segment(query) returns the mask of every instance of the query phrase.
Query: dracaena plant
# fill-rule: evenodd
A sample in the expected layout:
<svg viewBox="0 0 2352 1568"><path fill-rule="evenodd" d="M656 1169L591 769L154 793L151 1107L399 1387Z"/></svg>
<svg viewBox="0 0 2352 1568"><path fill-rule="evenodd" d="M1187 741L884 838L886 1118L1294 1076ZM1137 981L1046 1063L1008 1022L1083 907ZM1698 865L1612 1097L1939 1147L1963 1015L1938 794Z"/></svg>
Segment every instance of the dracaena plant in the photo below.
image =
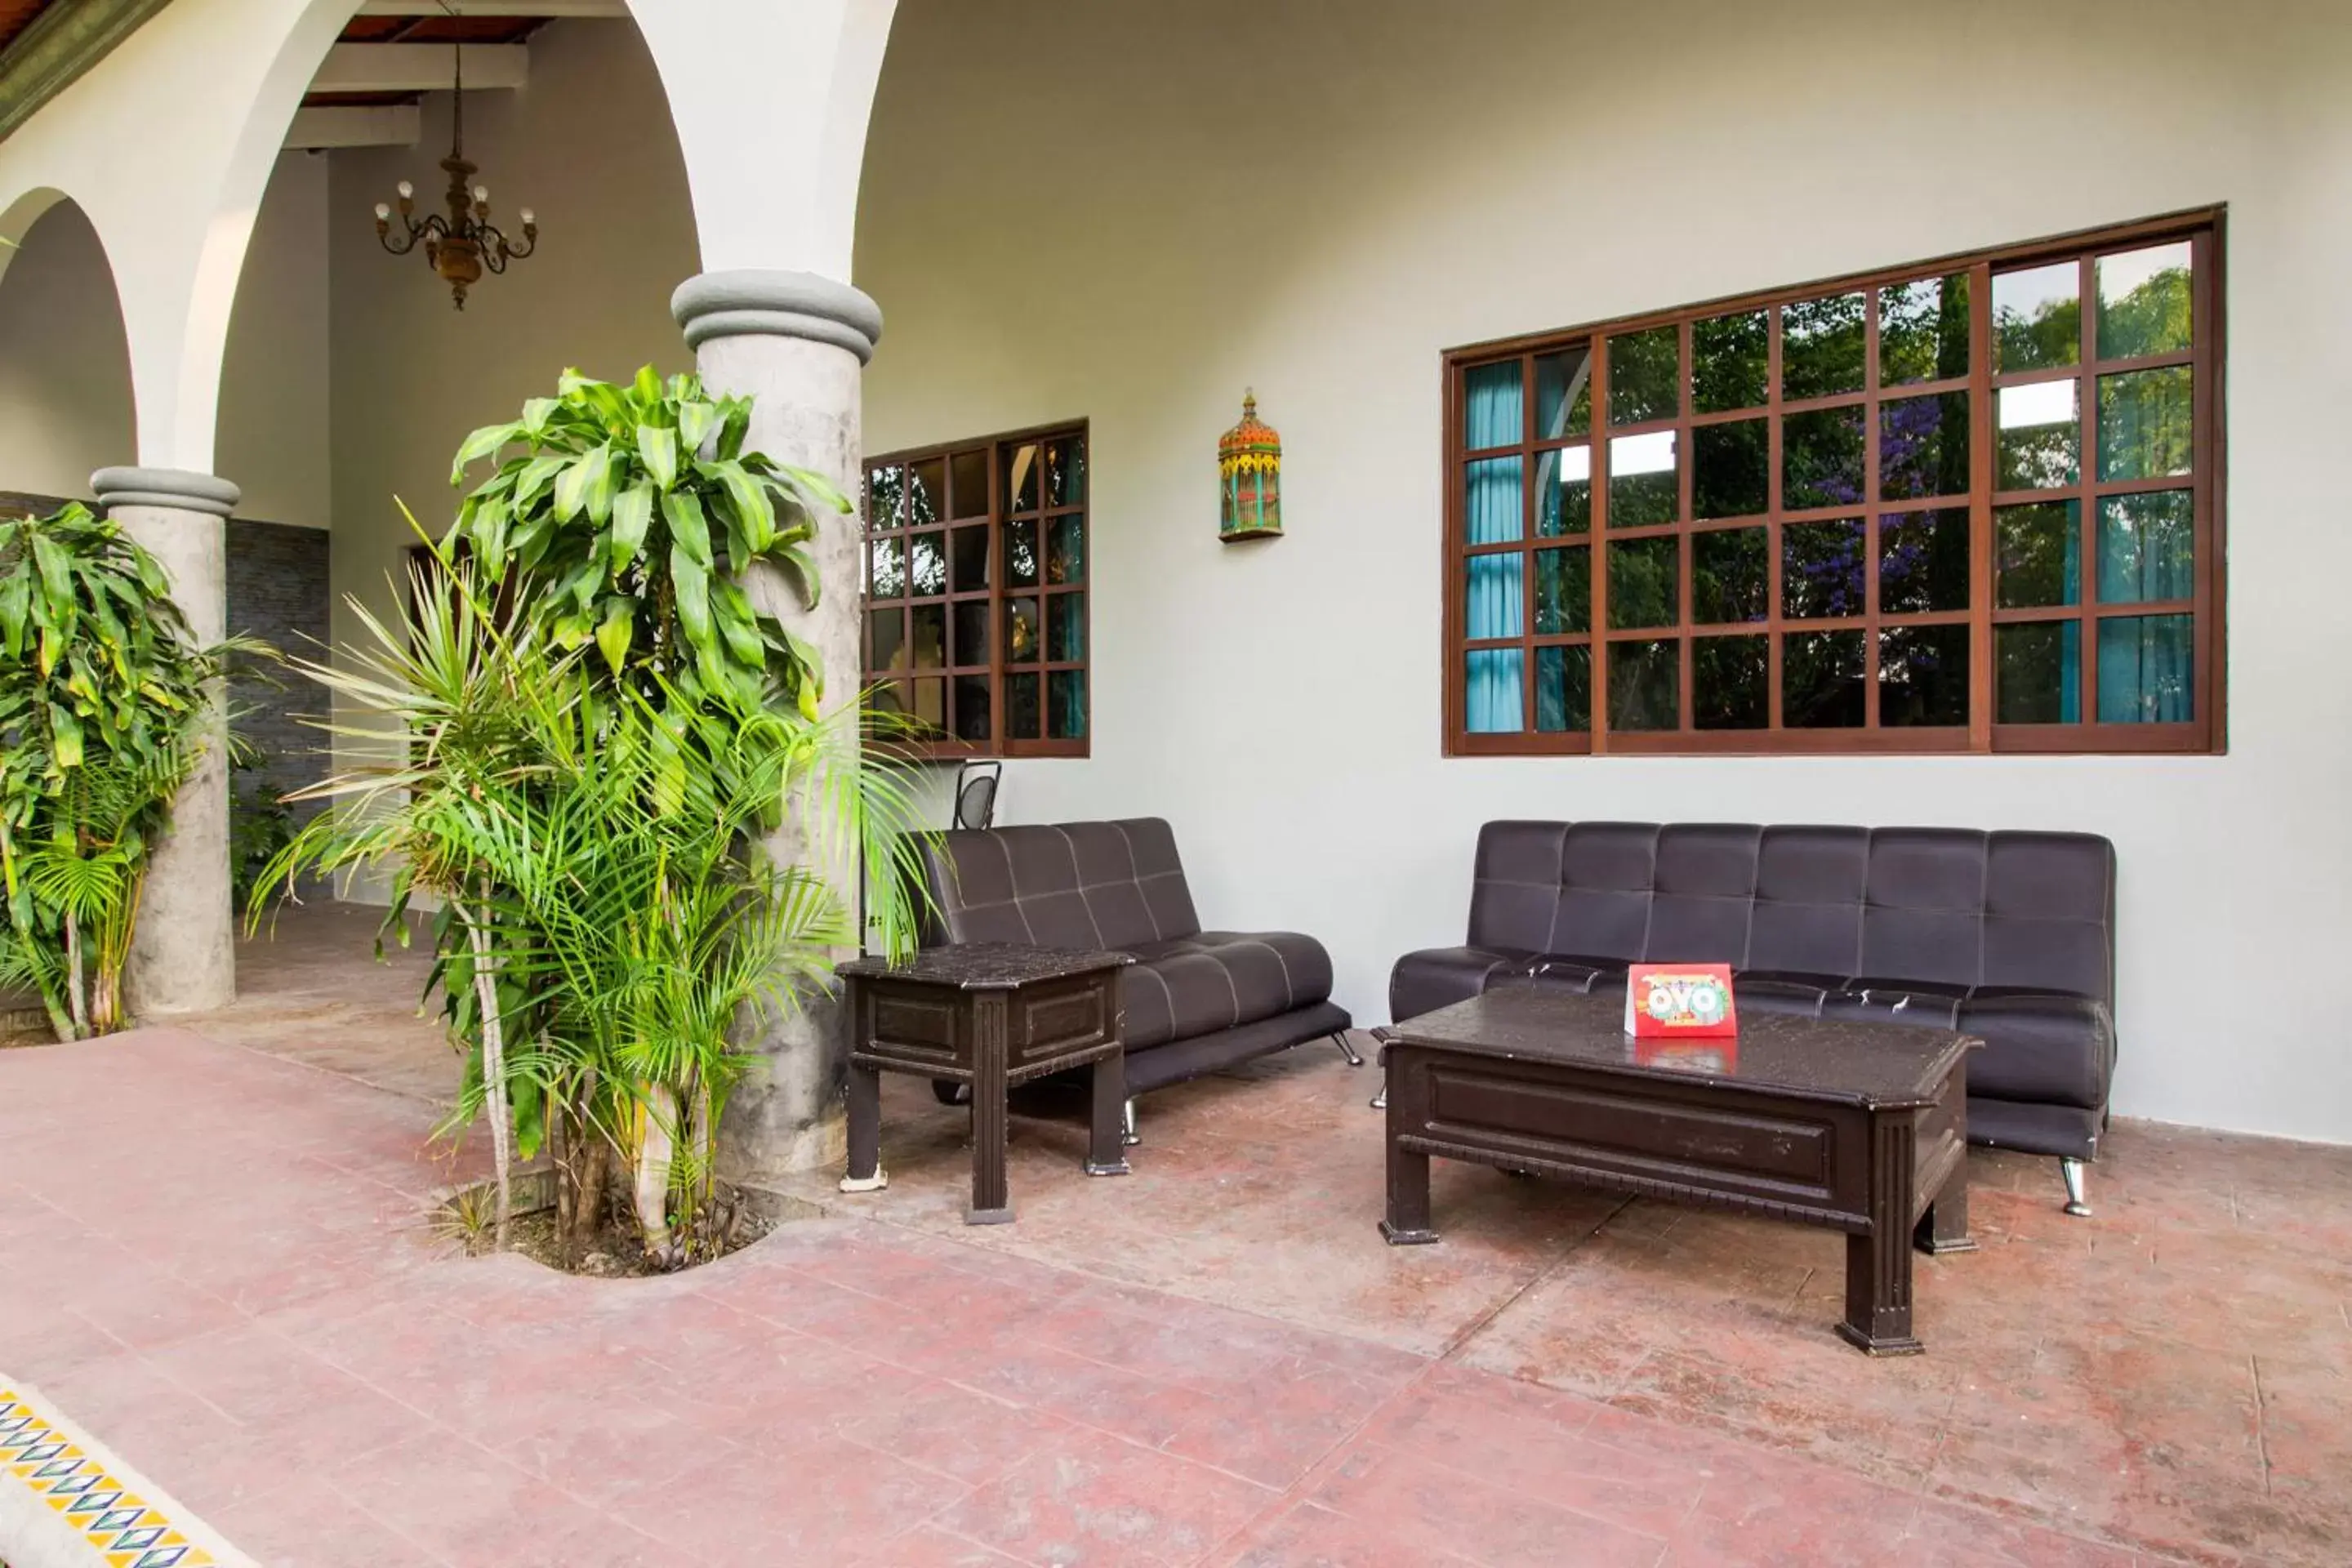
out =
<svg viewBox="0 0 2352 1568"><path fill-rule="evenodd" d="M452 555L412 582L404 616L388 622L352 604L366 637L334 661L291 661L364 721L326 726L375 757L301 793L329 802L271 861L250 908L256 920L301 877L374 869L391 877L391 931L413 894L436 898L434 981L468 1065L451 1127L481 1118L491 1132L496 1242L509 1238L511 1162L550 1146L557 1173L559 1227L568 1247L584 1244L604 1211L608 1175L623 1170L648 1254L673 1264L703 1249L716 1128L730 1089L754 1060L734 1044L748 1014L795 1008L822 987L835 950L856 941L856 903L823 870L853 858L865 868L867 909L890 952L913 946L919 815L903 768L865 751L855 704L812 721L793 708L686 699L658 677L612 686L594 679L596 652L554 650L529 614L503 614L477 564ZM759 844L789 795L809 805L804 861L773 860Z"/></svg>
<svg viewBox="0 0 2352 1568"><path fill-rule="evenodd" d="M214 686L231 650L268 651L248 641L199 647L170 597L163 567L113 522L73 503L50 517L0 520L0 888L7 905L0 939L0 982L37 991L60 1039L107 1032L121 1024L121 984L152 845L168 823L173 798L202 758Z"/></svg>
<svg viewBox="0 0 2352 1568"><path fill-rule="evenodd" d="M453 486L481 459L499 458L497 471L466 495L444 550L469 552L489 583L513 579L512 601L558 652L593 648L610 680L646 689L664 682L692 701L720 698L754 704L782 700L814 719L824 689L817 651L756 604L745 585L762 567L773 568L805 606L816 604L819 574L807 548L824 517L849 513L850 501L824 477L742 449L751 413L748 399L709 395L693 374L659 378L648 365L623 386L565 372L555 396L530 399L518 420L474 431L453 461Z"/></svg>

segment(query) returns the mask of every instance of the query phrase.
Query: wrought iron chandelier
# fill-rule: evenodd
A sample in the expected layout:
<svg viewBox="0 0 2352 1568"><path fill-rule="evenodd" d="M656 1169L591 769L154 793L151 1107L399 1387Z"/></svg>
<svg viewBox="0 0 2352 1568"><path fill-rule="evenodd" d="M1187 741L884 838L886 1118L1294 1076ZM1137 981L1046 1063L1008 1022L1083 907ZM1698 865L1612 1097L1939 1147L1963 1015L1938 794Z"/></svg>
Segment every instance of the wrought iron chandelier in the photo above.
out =
<svg viewBox="0 0 2352 1568"><path fill-rule="evenodd" d="M440 165L450 176L446 196L447 216L433 212L420 221L414 216L414 185L404 179L397 184L397 210L403 232L393 232L394 206L380 203L375 205L375 225L381 244L393 255L407 255L422 241L427 263L451 288L456 310L463 310L468 288L479 280L485 271L502 275L509 262L534 254L538 231L532 210L520 208L523 237L517 245L491 222L488 187L472 182L478 167L463 155L463 110L462 41L454 43L453 149Z"/></svg>

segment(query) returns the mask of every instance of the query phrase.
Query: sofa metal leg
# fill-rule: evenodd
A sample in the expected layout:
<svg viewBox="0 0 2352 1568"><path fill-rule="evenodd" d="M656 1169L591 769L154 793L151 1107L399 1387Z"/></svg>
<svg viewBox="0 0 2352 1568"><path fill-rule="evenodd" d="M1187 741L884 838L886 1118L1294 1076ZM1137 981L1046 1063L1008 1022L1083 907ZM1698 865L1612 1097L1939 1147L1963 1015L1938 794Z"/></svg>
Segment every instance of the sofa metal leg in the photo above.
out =
<svg viewBox="0 0 2352 1568"><path fill-rule="evenodd" d="M1381 1090L1369 1102L1370 1108L1378 1110L1383 1110L1387 1108L1388 1091L1385 1082Z"/></svg>
<svg viewBox="0 0 2352 1568"><path fill-rule="evenodd" d="M1122 1142L1126 1146L1131 1147L1139 1145L1140 1141L1137 1131L1137 1112L1134 1100L1130 1098L1124 1101L1122 1111L1123 1126Z"/></svg>
<svg viewBox="0 0 2352 1568"><path fill-rule="evenodd" d="M1355 1048L1349 1039L1346 1030L1334 1031L1330 1038L1338 1047L1351 1067L1361 1067L1364 1063L1364 1058Z"/></svg>
<svg viewBox="0 0 2352 1568"><path fill-rule="evenodd" d="M2063 1209L2067 1215L2081 1217L2089 1217L2093 1212L2084 1199L2084 1161L2074 1158L2061 1158L2060 1163L2068 1200Z"/></svg>

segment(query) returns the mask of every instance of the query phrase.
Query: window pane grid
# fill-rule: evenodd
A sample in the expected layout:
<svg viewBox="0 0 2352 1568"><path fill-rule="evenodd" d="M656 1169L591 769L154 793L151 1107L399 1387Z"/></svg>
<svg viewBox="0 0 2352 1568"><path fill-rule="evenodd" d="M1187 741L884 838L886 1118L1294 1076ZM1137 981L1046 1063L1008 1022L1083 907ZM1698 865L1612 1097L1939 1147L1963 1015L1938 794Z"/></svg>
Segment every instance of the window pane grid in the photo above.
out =
<svg viewBox="0 0 2352 1568"><path fill-rule="evenodd" d="M1477 461L1505 463L1517 536L1454 531L1463 557L1513 558L1514 620L1472 627L1466 602L1448 610L1454 647L1487 655L1493 709L1468 749L1461 708L1448 734L1459 750L1608 750L1621 734L1637 750L1707 749L1817 749L1798 727L1828 724L1864 749L2210 749L2218 734L2214 573L2211 231L2186 219L2175 229L2142 225L2055 247L1937 264L1533 341L1512 356L1477 361L1521 439L1506 444L1499 421L1457 429L1457 508ZM2011 602L2008 512L2067 502L2063 603ZM1583 649L1592 643L1590 730L1562 734L1534 661L1537 649ZM1552 579L1538 584L1536 555L1555 540L1584 553L1591 630L1560 624ZM2067 736L2053 744L2021 733L2002 684L2017 669L2055 685ZM1537 372L1555 361L1590 369L1590 415L1566 428ZM2035 665L1993 629L2072 626L2060 660ZM1552 493L1575 463L1590 500L1573 511ZM2036 425L2064 388L2063 442ZM1765 665L1761 704L1749 700L1759 650ZM1765 608L1757 616L1743 597L1759 577ZM1759 447L1764 461L1752 493L1744 476ZM1807 576L1791 577L1801 533Z"/></svg>
<svg viewBox="0 0 2352 1568"><path fill-rule="evenodd" d="M929 730L907 748L921 755L1084 755L1087 747L1088 554L1086 433L1083 426L971 442L868 461L866 511L882 524L867 528L864 668L882 708L915 717Z"/></svg>

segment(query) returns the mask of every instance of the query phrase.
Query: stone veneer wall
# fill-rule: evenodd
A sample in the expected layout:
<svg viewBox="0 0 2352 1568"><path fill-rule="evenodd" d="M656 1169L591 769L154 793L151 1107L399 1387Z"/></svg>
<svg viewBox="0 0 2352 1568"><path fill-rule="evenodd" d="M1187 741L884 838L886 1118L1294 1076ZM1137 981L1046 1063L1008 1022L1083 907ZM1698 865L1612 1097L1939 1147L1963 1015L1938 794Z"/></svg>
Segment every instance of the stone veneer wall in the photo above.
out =
<svg viewBox="0 0 2352 1568"><path fill-rule="evenodd" d="M321 529L232 518L227 524L226 625L231 635L257 637L289 655L323 658L331 629L330 533ZM264 754L258 770L237 772L232 792L241 795L251 788L257 774L276 795L315 782L324 775L326 760L319 752L326 738L302 720L324 713L323 693L299 677L279 669L274 679L239 679L231 687L240 735ZM298 809L297 818L310 816L316 805Z"/></svg>

